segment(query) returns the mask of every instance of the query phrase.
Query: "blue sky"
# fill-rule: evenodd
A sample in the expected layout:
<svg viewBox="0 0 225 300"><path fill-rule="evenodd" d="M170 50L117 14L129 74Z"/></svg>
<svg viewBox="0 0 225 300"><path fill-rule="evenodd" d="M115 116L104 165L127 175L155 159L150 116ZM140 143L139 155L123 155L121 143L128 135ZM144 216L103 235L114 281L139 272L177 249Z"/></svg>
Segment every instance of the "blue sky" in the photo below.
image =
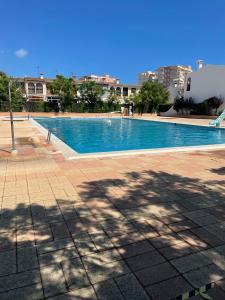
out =
<svg viewBox="0 0 225 300"><path fill-rule="evenodd" d="M195 66L195 61L199 58L204 59L206 63L225 64L225 0L169 0L160 0L156 1L148 0L115 0L111 1L95 0L52 0L42 1L26 0L20 1L13 0L9 1L1 1L0 46L0 69L14 76L37 76L37 66L40 66L40 71L45 73L46 78L55 76L56 72L69 76L73 73L78 76L91 73L102 74L108 74L119 77L122 82L133 83L137 82L137 73L146 70L153 70L162 65L182 64Z"/></svg>

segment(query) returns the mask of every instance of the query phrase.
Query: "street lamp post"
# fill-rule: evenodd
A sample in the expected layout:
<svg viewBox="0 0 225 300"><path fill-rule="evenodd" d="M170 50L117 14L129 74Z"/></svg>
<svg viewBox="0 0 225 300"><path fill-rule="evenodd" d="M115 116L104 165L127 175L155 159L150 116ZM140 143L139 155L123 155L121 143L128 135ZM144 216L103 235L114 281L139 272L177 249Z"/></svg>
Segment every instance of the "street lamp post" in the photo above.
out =
<svg viewBox="0 0 225 300"><path fill-rule="evenodd" d="M16 146L15 141L14 129L13 114L12 110L11 93L11 81L10 79L8 86L9 102L10 119L11 129L12 146L12 154L17 154Z"/></svg>

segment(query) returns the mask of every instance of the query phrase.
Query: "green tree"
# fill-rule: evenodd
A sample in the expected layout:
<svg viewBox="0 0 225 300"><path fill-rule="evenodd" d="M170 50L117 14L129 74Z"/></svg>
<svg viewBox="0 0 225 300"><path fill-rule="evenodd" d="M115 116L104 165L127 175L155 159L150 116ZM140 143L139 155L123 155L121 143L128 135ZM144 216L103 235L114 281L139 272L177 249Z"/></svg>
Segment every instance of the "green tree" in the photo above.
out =
<svg viewBox="0 0 225 300"><path fill-rule="evenodd" d="M86 81L88 82L83 82L79 87L80 100L88 105L89 108L92 112L96 106L97 105L101 104L102 100L101 98L104 93L104 91L102 87L96 84L96 82L92 81Z"/></svg>
<svg viewBox="0 0 225 300"><path fill-rule="evenodd" d="M64 112L69 107L72 112L72 104L75 102L77 89L74 81L73 78L67 78L62 75L57 75L56 78L49 86L51 93L56 94L59 96L61 108Z"/></svg>
<svg viewBox="0 0 225 300"><path fill-rule="evenodd" d="M159 104L162 104L167 102L169 98L169 93L163 85L155 81L153 81L149 80L149 81L144 82L140 89L139 95L142 106L148 106L147 110L153 112L158 111Z"/></svg>
<svg viewBox="0 0 225 300"><path fill-rule="evenodd" d="M109 95L107 101L109 111L110 110L117 108L119 104L119 97L116 93L115 89L111 89L109 92Z"/></svg>
<svg viewBox="0 0 225 300"><path fill-rule="evenodd" d="M16 81L9 78L4 72L0 72L0 111L8 111L9 109L9 100L8 93L9 81L11 80L12 83L11 88L11 92L12 110L15 111L22 111L23 106L25 102L25 100L22 94L21 89L21 88Z"/></svg>
<svg viewBox="0 0 225 300"><path fill-rule="evenodd" d="M135 108L137 108L139 114L142 114L143 112L143 105L142 100L140 96L139 92L136 92L132 94L127 98L128 102L127 100L128 103L133 103Z"/></svg>

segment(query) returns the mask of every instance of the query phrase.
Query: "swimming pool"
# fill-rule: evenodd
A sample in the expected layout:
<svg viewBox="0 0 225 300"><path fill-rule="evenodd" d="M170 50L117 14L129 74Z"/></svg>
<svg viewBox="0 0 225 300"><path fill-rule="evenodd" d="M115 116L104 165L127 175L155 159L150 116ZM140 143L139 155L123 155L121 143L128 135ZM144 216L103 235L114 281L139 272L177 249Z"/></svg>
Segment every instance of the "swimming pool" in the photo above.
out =
<svg viewBox="0 0 225 300"><path fill-rule="evenodd" d="M225 144L225 129L211 128L202 126L186 125L171 123L119 118L35 118L35 120L48 130L50 130L60 139L78 153L92 153L131 150L164 148L177 147L206 145L221 144Z"/></svg>

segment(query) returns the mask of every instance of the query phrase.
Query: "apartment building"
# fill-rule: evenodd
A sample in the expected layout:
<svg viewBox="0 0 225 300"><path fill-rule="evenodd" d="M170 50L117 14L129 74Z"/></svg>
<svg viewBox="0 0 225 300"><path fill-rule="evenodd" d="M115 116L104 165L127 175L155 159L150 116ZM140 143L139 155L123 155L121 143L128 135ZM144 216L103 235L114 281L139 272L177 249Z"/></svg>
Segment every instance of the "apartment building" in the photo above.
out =
<svg viewBox="0 0 225 300"><path fill-rule="evenodd" d="M184 66L177 65L173 66L165 66L159 67L156 71L156 77L158 82L162 84L167 88L171 85L175 84L174 83L174 81L184 83L188 74L192 72L192 67L190 66Z"/></svg>
<svg viewBox="0 0 225 300"><path fill-rule="evenodd" d="M79 79L81 82L86 81L95 81L96 83L105 84L119 84L120 82L120 80L119 79L114 77L109 77L111 76L107 74L103 75L99 75L101 76L92 74L90 75L86 75L79 78L81 79Z"/></svg>
<svg viewBox="0 0 225 300"><path fill-rule="evenodd" d="M41 101L48 102L54 102L59 100L59 96L52 94L49 87L50 83L55 79L53 78L44 78L43 74L41 74L40 77L26 77L14 78L18 86L22 90L23 95L27 102L37 102ZM118 97L119 100L123 103L126 98L135 93L139 90L139 85L125 84L119 83L119 79L107 76L88 75L82 77L78 80L74 75L73 79L75 84L79 87L79 85L86 81L94 81L102 87L105 91L102 97L102 100L105 101L111 93L115 93ZM79 97L79 92L78 95L74 95Z"/></svg>
<svg viewBox="0 0 225 300"><path fill-rule="evenodd" d="M138 78L138 84L141 85L145 82L149 80L150 80L154 81L156 78L156 73L151 71L144 71L146 72L139 73Z"/></svg>

